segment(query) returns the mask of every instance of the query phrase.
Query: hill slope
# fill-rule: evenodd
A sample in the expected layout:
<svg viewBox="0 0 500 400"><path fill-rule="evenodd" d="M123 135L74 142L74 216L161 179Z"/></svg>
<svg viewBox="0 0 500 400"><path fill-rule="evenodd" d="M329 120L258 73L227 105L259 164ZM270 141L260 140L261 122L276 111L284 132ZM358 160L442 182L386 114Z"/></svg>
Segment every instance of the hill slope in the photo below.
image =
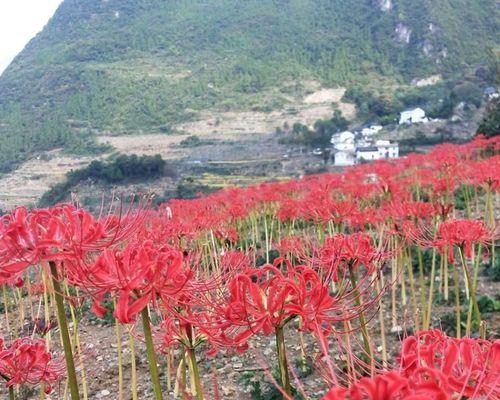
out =
<svg viewBox="0 0 500 400"><path fill-rule="evenodd" d="M0 171L8 169L33 151L64 145L77 152L96 151L91 132L168 131L171 124L192 119L198 111L213 108L228 110L241 109L265 111L281 107L296 95L304 95L300 80L315 79L327 87L382 78L400 82L437 73L452 73L481 61L486 47L494 47L498 33L498 9L494 0L246 0L242 2L234 0L65 0L43 31L32 40L0 78Z"/></svg>

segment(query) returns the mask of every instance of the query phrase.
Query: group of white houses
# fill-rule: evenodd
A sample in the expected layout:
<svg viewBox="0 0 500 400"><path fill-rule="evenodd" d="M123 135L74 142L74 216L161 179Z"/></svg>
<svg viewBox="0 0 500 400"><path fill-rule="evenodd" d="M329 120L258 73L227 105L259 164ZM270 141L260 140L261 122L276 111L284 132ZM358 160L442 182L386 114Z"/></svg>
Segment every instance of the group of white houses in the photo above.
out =
<svg viewBox="0 0 500 400"><path fill-rule="evenodd" d="M381 125L372 125L364 127L360 130L352 132L346 131L332 135L331 142L333 147L334 161L335 165L342 166L349 166L360 162L377 160L382 159L391 159L399 157L399 144L386 140L374 140L373 136L383 129ZM400 113L399 125L410 125L430 122L423 108L416 108L406 110Z"/></svg>
<svg viewBox="0 0 500 400"><path fill-rule="evenodd" d="M356 132L346 131L333 135L331 139L331 143L333 147L334 160L334 164L338 166L350 166L365 161L370 161L382 159L399 158L399 147L397 143L392 143L386 140L373 140L372 136L381 130L383 126L373 125Z"/></svg>

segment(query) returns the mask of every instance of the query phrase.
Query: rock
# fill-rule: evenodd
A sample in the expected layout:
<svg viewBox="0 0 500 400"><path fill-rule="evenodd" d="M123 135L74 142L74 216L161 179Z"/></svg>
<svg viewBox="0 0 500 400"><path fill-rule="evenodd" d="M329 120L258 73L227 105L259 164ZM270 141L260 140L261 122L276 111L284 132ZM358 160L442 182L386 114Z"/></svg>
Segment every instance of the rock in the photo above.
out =
<svg viewBox="0 0 500 400"><path fill-rule="evenodd" d="M397 326L393 326L391 329L391 333L399 333L403 331L403 327L398 325Z"/></svg>
<svg viewBox="0 0 500 400"><path fill-rule="evenodd" d="M96 396L97 399L100 399L110 395L111 394L109 390L103 389L105 390L101 390Z"/></svg>
<svg viewBox="0 0 500 400"><path fill-rule="evenodd" d="M226 386L223 385L221 388L221 390L224 396L229 396L235 393L235 390L233 388Z"/></svg>

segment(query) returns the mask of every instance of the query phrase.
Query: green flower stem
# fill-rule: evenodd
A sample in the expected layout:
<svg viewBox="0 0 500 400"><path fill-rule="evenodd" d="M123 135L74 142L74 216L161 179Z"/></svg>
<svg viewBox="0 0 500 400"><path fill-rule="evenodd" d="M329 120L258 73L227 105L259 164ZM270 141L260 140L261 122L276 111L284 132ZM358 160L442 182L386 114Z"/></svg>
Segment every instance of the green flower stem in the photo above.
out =
<svg viewBox="0 0 500 400"><path fill-rule="evenodd" d="M359 317L359 321L361 329L365 351L370 360L373 361L373 354L370 343L367 328L367 326L364 314L362 310L362 298L357 287L357 281L355 272L349 263L349 271L351 283L354 291L355 297L356 306L360 307Z"/></svg>
<svg viewBox="0 0 500 400"><path fill-rule="evenodd" d="M163 400L160 382L159 378L158 365L157 365L153 342L149 316L149 312L146 306L141 312L143 327L144 334L146 343L147 353L151 377L156 400Z"/></svg>
<svg viewBox="0 0 500 400"><path fill-rule="evenodd" d="M430 324L431 320L431 316L433 301L434 288L434 284L436 269L436 250L437 249L433 248L432 255L431 270L430 281L430 285L428 294L428 299L427 310L425 314L425 322L423 328L425 330L429 329Z"/></svg>
<svg viewBox="0 0 500 400"><path fill-rule="evenodd" d="M455 299L456 321L456 334L457 338L461 339L461 312L460 297L459 282L458 269L454 264L453 267L454 284L455 288Z"/></svg>
<svg viewBox="0 0 500 400"><path fill-rule="evenodd" d="M129 344L131 355L131 382L132 400L138 400L137 383L136 357L135 350L135 341L133 336L131 332L129 330Z"/></svg>
<svg viewBox="0 0 500 400"><path fill-rule="evenodd" d="M57 269L55 262L51 261L49 262L54 290L54 296L56 304L57 315L65 356L66 365L67 369L68 383L70 390L72 400L80 400L79 390L71 343L67 321L64 307L64 303L60 284Z"/></svg>
<svg viewBox="0 0 500 400"><path fill-rule="evenodd" d="M292 393L287 360L283 326L275 327L275 333L277 350L277 354L281 380L282 388L289 398L292 398ZM285 400L287 398L284 396Z"/></svg>
<svg viewBox="0 0 500 400"><path fill-rule="evenodd" d="M8 388L9 394L9 400L15 400L14 386L9 386L9 390Z"/></svg>
<svg viewBox="0 0 500 400"><path fill-rule="evenodd" d="M196 358L195 352L193 348L187 348L186 352L187 351L191 367L192 376L194 381L196 391L196 395L198 400L204 400L203 391L200 378L199 370Z"/></svg>
<svg viewBox="0 0 500 400"><path fill-rule="evenodd" d="M463 249L459 246L459 251L466 279L466 283L469 290L470 295L469 308L472 308L472 311L475 315L478 328L479 329L481 322L481 314L478 305L476 295L476 291L473 286L469 271L466 262ZM471 326L467 326L467 331L472 333Z"/></svg>
<svg viewBox="0 0 500 400"><path fill-rule="evenodd" d="M421 249L418 246L416 249L417 253L419 273L419 282L421 298L421 306L423 315L423 319L425 322L426 318L425 308L426 300L426 286L425 281L424 266L423 257ZM410 268L412 268L411 263L411 255L410 256L409 254L410 262ZM410 249L409 248L409 253L411 254Z"/></svg>

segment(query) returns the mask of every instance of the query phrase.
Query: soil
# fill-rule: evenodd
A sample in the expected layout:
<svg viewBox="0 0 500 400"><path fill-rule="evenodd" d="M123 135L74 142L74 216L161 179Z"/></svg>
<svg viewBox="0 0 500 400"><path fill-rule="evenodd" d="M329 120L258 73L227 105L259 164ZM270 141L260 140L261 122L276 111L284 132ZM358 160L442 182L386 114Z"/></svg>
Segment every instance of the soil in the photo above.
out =
<svg viewBox="0 0 500 400"><path fill-rule="evenodd" d="M216 386L221 399L253 400L250 391L251 381L263 384L269 381L269 373L267 369L276 365L275 344L273 337L256 336L250 341L250 349L245 353L221 352L214 357L206 357L202 348L197 349L199 363L206 399L215 399L214 388ZM104 324L93 318L88 311L79 323L79 332L85 360L79 366L79 373L85 372L88 384L88 400L118 399L118 350L115 326ZM328 387L323 378L326 374L326 365L320 361L318 346L312 335L304 333L304 353L309 363L313 368L312 374L305 376L301 376L301 369L294 364L301 356L301 345L296 322L290 322L285 331L285 335L289 364L296 375L302 389L312 399L318 399L326 392ZM154 399L149 381L148 366L145 345L143 344L140 324L123 327L121 339L122 346L124 399L131 400L131 353L128 346L129 336L129 329L135 340L138 383L138 398L142 400ZM400 331L391 332L392 313L390 307L390 292L384 298L384 320L387 344L388 360L394 362L400 347L400 340L406 333L411 334L414 323L411 319L413 313L409 297L405 306L398 297L396 316ZM174 398L175 370L170 371L170 390L168 386L167 369L164 355L159 355L161 380L166 398ZM369 325L369 336L380 358L381 346L380 325L378 321L379 309L374 309L368 313L374 316ZM494 296L500 292L500 282L493 282L482 275L478 282L478 293ZM490 339L500 338L500 312L482 315L488 324ZM432 326L437 327L442 326L441 316L453 311L453 306L437 306L433 308ZM54 392L45 399L63 400L64 383L56 385ZM19 400L34 400L39 398L39 393L24 389L19 395ZM51 331L53 347L53 352L62 357L58 343L58 328ZM0 318L0 333L8 340L4 314ZM23 328L18 328L19 333L30 335L30 326L27 322ZM330 341L330 352L337 361L335 342ZM16 325L16 311L10 312L10 323ZM180 350L175 350L175 369L179 364ZM351 342L361 341L359 334L350 334ZM6 398L6 392L2 385L0 389L0 398ZM37 312L38 302L33 303L33 313ZM25 313L30 314L28 306Z"/></svg>

